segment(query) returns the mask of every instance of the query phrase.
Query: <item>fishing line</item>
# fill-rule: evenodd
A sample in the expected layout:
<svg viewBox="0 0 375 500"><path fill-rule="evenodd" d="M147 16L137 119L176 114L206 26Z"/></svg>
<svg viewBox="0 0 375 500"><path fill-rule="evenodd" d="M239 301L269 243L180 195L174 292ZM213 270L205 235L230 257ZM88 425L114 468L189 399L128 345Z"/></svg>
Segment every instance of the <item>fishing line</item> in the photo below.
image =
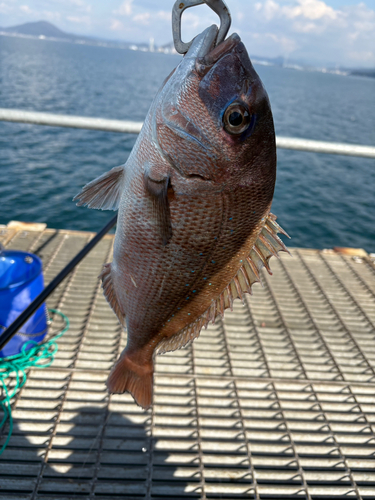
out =
<svg viewBox="0 0 375 500"><path fill-rule="evenodd" d="M30 368L36 368L40 369L48 367L53 363L56 354L58 350L58 345L56 341L65 333L69 330L70 324L68 317L60 311L55 309L48 309L49 313L57 315L61 317L65 323L64 327L60 332L41 344L31 340L27 341L22 347L21 353L4 358L0 358L0 386L4 396L0 401L0 408L3 413L3 417L0 423L0 431L9 420L9 430L5 442L0 449L0 455L4 452L10 440L13 430L13 421L11 405L11 401L25 384L27 380L27 375L26 371ZM15 378L15 383L14 387L10 388L9 379Z"/></svg>

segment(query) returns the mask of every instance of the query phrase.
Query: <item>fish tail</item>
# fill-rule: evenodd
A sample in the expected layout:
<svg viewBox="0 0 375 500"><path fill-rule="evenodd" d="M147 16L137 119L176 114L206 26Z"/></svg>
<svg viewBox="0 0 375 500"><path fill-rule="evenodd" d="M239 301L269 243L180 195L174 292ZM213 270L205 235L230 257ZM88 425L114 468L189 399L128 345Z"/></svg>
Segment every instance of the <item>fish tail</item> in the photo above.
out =
<svg viewBox="0 0 375 500"><path fill-rule="evenodd" d="M124 352L119 359L113 368L107 380L107 387L109 392L120 394L127 392L131 393L137 404L146 410L152 405L153 385L153 362L139 364L133 361L128 353Z"/></svg>

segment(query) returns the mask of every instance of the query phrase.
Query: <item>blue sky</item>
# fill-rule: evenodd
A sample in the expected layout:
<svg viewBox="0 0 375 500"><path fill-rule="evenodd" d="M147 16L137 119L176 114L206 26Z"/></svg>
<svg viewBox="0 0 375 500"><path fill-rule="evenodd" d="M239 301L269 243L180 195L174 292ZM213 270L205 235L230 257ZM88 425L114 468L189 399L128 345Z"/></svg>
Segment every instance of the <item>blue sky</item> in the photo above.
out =
<svg viewBox="0 0 375 500"><path fill-rule="evenodd" d="M226 0L233 17L232 31L238 32L245 43L250 54L271 57L282 56L315 64L341 65L351 67L375 67L375 0ZM165 44L172 40L170 15L174 0L0 0L0 26L6 27L31 21L48 20L63 30L68 32L105 38L138 42L147 42L152 36L157 44ZM183 17L183 38L189 39L209 25L216 21L216 17L205 5L186 10Z"/></svg>

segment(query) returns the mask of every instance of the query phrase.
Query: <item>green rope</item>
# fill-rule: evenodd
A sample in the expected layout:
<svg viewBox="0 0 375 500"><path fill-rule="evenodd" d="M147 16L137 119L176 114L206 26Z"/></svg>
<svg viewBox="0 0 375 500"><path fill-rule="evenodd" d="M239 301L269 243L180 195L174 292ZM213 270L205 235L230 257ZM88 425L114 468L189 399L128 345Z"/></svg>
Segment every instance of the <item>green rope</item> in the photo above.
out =
<svg viewBox="0 0 375 500"><path fill-rule="evenodd" d="M69 328L70 324L68 317L58 310L53 309L49 309L50 313L59 315L65 321L65 326L62 331L41 344L31 340L26 342L22 347L21 353L4 358L0 358L0 389L2 386L2 390L4 397L0 401L0 408L3 412L3 417L0 423L0 430L4 427L9 419L9 429L7 437L4 444L0 449L0 455L3 453L9 442L13 431L13 421L11 405L11 401L26 382L27 378L26 370L30 368L46 368L52 364L59 347L56 342ZM10 391L6 381L11 377L13 373L15 378L15 385Z"/></svg>

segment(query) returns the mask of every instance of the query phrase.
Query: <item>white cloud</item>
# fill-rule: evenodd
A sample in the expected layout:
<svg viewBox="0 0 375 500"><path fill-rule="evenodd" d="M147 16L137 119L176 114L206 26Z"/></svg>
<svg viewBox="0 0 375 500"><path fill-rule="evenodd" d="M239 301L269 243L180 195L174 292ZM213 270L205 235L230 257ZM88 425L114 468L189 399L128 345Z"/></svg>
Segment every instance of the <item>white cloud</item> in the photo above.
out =
<svg viewBox="0 0 375 500"><path fill-rule="evenodd" d="M296 32L305 33L312 33L316 32L321 31L322 27L319 26L319 24L311 22L298 22L294 23L294 28Z"/></svg>
<svg viewBox="0 0 375 500"><path fill-rule="evenodd" d="M1 3L0 4L0 12L3 13L9 12L11 10L8 5L3 2Z"/></svg>
<svg viewBox="0 0 375 500"><path fill-rule="evenodd" d="M114 19L111 23L110 26L110 30L113 31L121 31L125 28L124 27L123 23L118 20Z"/></svg>
<svg viewBox="0 0 375 500"><path fill-rule="evenodd" d="M239 33L251 54L270 57L283 56L299 60L318 64L333 63L347 66L364 65L375 65L375 10L371 0L277 0L228 0L232 15L232 30ZM88 0L0 0L1 26L10 26L30 21L44 19L49 20L65 31L106 38L117 38L121 35L126 40L130 40L136 43L147 41L152 36L158 46L171 41L171 8L174 0L160 0L156 2L149 0L114 0L107 2ZM186 41L190 40L213 22L218 23L218 18L206 5L187 9L182 16L182 38Z"/></svg>
<svg viewBox="0 0 375 500"><path fill-rule="evenodd" d="M283 14L287 17L292 19L299 17L303 17L310 20L315 20L323 18L327 18L336 19L338 12L336 11L321 0L298 0L296 5L288 5L281 8Z"/></svg>
<svg viewBox="0 0 375 500"><path fill-rule="evenodd" d="M269 21L276 18L286 18L291 19L302 18L310 20L316 20L324 18L336 19L338 12L321 0L296 0L286 5L282 5L274 0L266 0L263 2L257 2L254 6L256 12L260 13Z"/></svg>
<svg viewBox="0 0 375 500"><path fill-rule="evenodd" d="M61 20L61 16L62 17L60 12L52 11L43 11L43 18L46 19L51 22L58 22Z"/></svg>
<svg viewBox="0 0 375 500"><path fill-rule="evenodd" d="M146 12L135 15L132 20L141 25L149 25L151 16L150 12Z"/></svg>
<svg viewBox="0 0 375 500"><path fill-rule="evenodd" d="M91 23L91 18L88 16L67 16L66 19L71 22L77 24L81 24L90 25Z"/></svg>
<svg viewBox="0 0 375 500"><path fill-rule="evenodd" d="M183 18L183 26L187 29L193 29L193 30L198 28L202 22L202 17L201 17L189 10L184 13ZM204 18L203 21L204 23Z"/></svg>
<svg viewBox="0 0 375 500"><path fill-rule="evenodd" d="M243 38L246 43L246 37L251 38L254 33L258 33L262 35L254 40L250 53L273 57L278 55L285 56L316 64L338 64L346 66L352 66L358 63L359 58L353 55L363 52L367 65L375 63L374 52L375 54L375 11L362 2L356 5L342 6L338 8L333 8L323 0L254 0L253 4L249 3L245 10L242 1L238 8L245 13L244 20L237 20L238 25L243 29Z"/></svg>
<svg viewBox="0 0 375 500"><path fill-rule="evenodd" d="M289 54L296 50L298 46L297 42L293 39L286 36L280 36L273 34L265 34L268 36L278 45L279 45L285 54Z"/></svg>
<svg viewBox="0 0 375 500"><path fill-rule="evenodd" d="M288 55L292 52L297 49L298 45L296 41L286 36L268 32L268 33L260 32L262 33L253 33L252 38L258 43L260 42L264 47L269 48L276 46L279 48L279 54L281 50L284 55Z"/></svg>
<svg viewBox="0 0 375 500"><path fill-rule="evenodd" d="M3 2L0 3L0 12L5 14L10 12L13 11L13 6L9 4L14 3L14 0L11 1Z"/></svg>
<svg viewBox="0 0 375 500"><path fill-rule="evenodd" d="M375 59L375 52L369 51L363 51L357 52L353 51L348 54L351 58L359 63L369 63L373 66Z"/></svg>
<svg viewBox="0 0 375 500"><path fill-rule="evenodd" d="M263 4L259 2L255 5L256 11L261 13L264 18L269 21L279 14L281 10L281 9L280 5L273 0L266 0Z"/></svg>
<svg viewBox="0 0 375 500"><path fill-rule="evenodd" d="M129 16L132 14L133 10L132 8L133 0L124 0L118 9L114 10L113 13L118 15L125 16Z"/></svg>
<svg viewBox="0 0 375 500"><path fill-rule="evenodd" d="M32 13L32 9L27 5L21 5L20 8L21 11L27 14L31 14Z"/></svg>
<svg viewBox="0 0 375 500"><path fill-rule="evenodd" d="M69 3L77 8L77 10L87 12L87 13L92 11L92 7L89 3L88 5L84 0L69 0Z"/></svg>
<svg viewBox="0 0 375 500"><path fill-rule="evenodd" d="M171 22L172 16L170 11L167 11L161 10L157 12L157 17L165 21Z"/></svg>

